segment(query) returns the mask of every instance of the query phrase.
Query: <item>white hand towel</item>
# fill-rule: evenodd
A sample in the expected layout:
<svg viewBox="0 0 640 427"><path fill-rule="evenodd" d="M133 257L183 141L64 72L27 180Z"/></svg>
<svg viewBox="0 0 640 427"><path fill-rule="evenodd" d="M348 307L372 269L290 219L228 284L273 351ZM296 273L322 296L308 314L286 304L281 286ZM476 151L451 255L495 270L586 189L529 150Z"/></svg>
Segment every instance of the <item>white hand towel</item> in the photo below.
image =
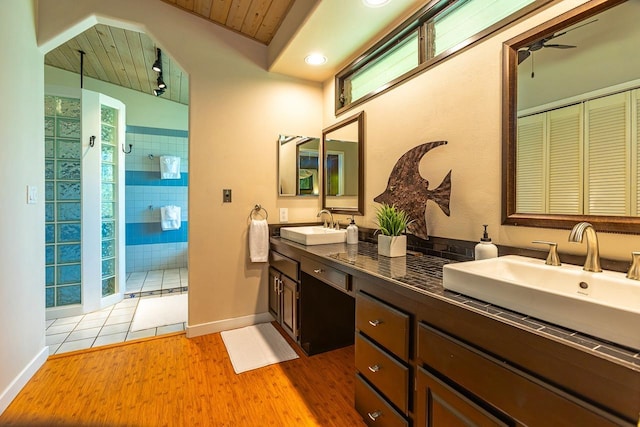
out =
<svg viewBox="0 0 640 427"><path fill-rule="evenodd" d="M180 229L181 225L181 209L179 206L171 205L161 207L161 227L163 231L170 230L176 230Z"/></svg>
<svg viewBox="0 0 640 427"><path fill-rule="evenodd" d="M161 179L180 179L180 157L174 156L160 156L159 159L160 165Z"/></svg>
<svg viewBox="0 0 640 427"><path fill-rule="evenodd" d="M252 219L251 221L249 233L249 246L250 258L252 262L268 262L269 240L268 222L264 219L260 220Z"/></svg>

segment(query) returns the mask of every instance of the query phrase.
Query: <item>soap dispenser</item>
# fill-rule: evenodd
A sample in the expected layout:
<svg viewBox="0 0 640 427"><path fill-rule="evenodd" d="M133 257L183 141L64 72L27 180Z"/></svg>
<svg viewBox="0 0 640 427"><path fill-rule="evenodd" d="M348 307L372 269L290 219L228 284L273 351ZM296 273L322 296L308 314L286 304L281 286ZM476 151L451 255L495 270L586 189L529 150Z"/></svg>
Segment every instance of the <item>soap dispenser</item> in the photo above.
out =
<svg viewBox="0 0 640 427"><path fill-rule="evenodd" d="M353 215L352 215L350 223L346 229L347 233L347 244L357 244L358 242L358 228L356 224L355 223Z"/></svg>
<svg viewBox="0 0 640 427"><path fill-rule="evenodd" d="M492 243L491 239L488 235L487 229L488 225L483 225L484 229L483 235L479 243L475 247L475 260L480 260L485 259L494 258L498 256L498 250L496 246Z"/></svg>

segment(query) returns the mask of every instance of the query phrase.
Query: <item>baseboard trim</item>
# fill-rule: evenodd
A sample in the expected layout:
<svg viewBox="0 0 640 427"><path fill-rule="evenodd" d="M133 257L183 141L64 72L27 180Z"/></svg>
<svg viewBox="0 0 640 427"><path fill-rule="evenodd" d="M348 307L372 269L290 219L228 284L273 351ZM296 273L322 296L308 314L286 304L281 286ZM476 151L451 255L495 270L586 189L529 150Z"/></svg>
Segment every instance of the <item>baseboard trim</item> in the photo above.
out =
<svg viewBox="0 0 640 427"><path fill-rule="evenodd" d="M261 323L270 322L274 320L273 316L268 312L228 319L196 325L188 325L186 329L186 336L190 338L219 332L257 324Z"/></svg>
<svg viewBox="0 0 640 427"><path fill-rule="evenodd" d="M2 414L26 384L37 371L46 361L49 355L49 347L45 346L27 365L20 373L6 388L0 395L0 414Z"/></svg>

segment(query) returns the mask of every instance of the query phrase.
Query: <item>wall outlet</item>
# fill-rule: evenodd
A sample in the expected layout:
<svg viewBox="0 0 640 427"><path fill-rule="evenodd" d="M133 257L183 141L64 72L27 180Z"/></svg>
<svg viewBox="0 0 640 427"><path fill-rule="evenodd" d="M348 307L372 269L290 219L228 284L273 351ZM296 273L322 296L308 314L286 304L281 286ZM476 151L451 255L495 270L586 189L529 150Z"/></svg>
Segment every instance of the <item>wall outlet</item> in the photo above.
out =
<svg viewBox="0 0 640 427"><path fill-rule="evenodd" d="M288 208L280 208L279 211L279 219L281 223L285 223L288 222Z"/></svg>

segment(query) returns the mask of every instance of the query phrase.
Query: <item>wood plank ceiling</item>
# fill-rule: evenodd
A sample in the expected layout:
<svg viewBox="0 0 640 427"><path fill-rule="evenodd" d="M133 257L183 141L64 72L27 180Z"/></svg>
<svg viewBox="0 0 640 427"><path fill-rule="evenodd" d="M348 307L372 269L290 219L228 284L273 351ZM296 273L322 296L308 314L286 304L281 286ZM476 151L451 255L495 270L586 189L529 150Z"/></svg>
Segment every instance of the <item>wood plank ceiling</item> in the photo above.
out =
<svg viewBox="0 0 640 427"><path fill-rule="evenodd" d="M85 53L83 64L85 76L151 95L158 85L158 74L151 68L156 59L156 47L153 41L145 34L100 24L96 25L45 55L45 64L75 73L80 74L80 50ZM214 23L268 45L276 32L294 0L160 0L187 12L192 13ZM168 87L160 97L187 105L189 88L188 75L163 51L162 56L162 78Z"/></svg>
<svg viewBox="0 0 640 427"><path fill-rule="evenodd" d="M161 0L170 4L232 30L254 39L266 45L270 43L294 1L295 0Z"/></svg>

